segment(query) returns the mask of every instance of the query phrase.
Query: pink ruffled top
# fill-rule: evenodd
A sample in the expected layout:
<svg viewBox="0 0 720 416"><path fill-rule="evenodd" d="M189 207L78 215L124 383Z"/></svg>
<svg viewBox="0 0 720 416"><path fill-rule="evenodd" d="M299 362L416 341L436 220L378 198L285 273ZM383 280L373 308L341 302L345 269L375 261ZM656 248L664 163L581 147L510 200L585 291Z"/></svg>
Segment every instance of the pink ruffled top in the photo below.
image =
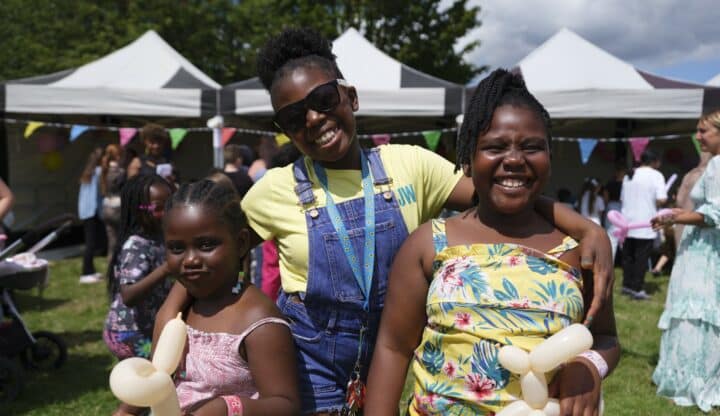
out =
<svg viewBox="0 0 720 416"><path fill-rule="evenodd" d="M265 324L272 323L282 324L289 327L288 323L282 319L270 317L255 322L240 334L216 333L209 333L194 329L188 325L188 350L184 362L176 373L176 389L180 405L184 411L203 401L225 395L234 395L245 397L257 398L258 394L248 364L239 354L239 348L245 337L257 328Z"/></svg>

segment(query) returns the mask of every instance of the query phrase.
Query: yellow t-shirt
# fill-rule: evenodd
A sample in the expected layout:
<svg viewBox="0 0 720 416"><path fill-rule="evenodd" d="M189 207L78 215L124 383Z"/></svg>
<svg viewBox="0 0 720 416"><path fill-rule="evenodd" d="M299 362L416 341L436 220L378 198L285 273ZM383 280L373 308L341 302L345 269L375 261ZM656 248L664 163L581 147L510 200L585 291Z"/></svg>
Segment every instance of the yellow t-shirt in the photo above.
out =
<svg viewBox="0 0 720 416"><path fill-rule="evenodd" d="M264 240L275 240L278 246L280 273L283 290L288 293L305 291L307 283L308 255L308 240L305 216L294 190L295 182L292 165L269 170L250 190L242 200L242 208L252 229ZM408 231L412 232L421 224L437 216L462 175L461 171L454 174L454 165L440 156L419 146L405 145L386 145L380 147L380 155L387 175L393 179L392 188L397 200ZM329 188L334 201L339 203L362 196L361 174L359 170L344 170L326 169ZM309 159L305 158L309 178L313 184L313 190L318 207L325 207L325 195L318 181Z"/></svg>

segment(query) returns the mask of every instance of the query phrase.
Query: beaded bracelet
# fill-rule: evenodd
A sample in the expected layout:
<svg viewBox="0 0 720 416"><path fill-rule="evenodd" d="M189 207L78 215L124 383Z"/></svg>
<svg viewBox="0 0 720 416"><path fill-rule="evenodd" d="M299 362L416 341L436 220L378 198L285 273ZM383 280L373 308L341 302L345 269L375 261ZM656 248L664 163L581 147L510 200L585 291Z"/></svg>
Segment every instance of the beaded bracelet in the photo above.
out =
<svg viewBox="0 0 720 416"><path fill-rule="evenodd" d="M604 379L608 373L609 369L608 365L606 361L601 354L594 350L588 350L578 355L580 357L586 358L588 360L595 366L599 374L601 379Z"/></svg>
<svg viewBox="0 0 720 416"><path fill-rule="evenodd" d="M228 410L227 415L230 416L242 416L243 412L243 406L242 402L238 396L230 395L221 396L225 402Z"/></svg>

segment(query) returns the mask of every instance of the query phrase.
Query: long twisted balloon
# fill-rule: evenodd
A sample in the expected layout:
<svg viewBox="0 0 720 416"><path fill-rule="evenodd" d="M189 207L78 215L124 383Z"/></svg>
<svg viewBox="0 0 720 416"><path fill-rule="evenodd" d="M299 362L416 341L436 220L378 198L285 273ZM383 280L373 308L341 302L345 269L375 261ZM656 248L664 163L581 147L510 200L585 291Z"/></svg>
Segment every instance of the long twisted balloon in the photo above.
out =
<svg viewBox="0 0 720 416"><path fill-rule="evenodd" d="M498 359L503 366L510 371L520 375L520 383L522 394L522 399L516 401L503 408L496 416L560 416L560 406L558 400L549 398L548 389L545 373L550 371L588 349L593 345L593 338L590 332L584 325L574 324L565 328L544 341L529 353L515 346L505 346L499 350ZM599 411L600 416L603 412L602 399Z"/></svg>
<svg viewBox="0 0 720 416"><path fill-rule="evenodd" d="M111 391L121 401L134 406L143 407L150 407L153 416L180 416L181 412L174 384L171 376L177 367L182 356L187 336L187 329L180 312L177 317L169 321L165 326L160 336L151 362L144 358L134 357L126 359L118 363L112 370L109 380Z"/></svg>

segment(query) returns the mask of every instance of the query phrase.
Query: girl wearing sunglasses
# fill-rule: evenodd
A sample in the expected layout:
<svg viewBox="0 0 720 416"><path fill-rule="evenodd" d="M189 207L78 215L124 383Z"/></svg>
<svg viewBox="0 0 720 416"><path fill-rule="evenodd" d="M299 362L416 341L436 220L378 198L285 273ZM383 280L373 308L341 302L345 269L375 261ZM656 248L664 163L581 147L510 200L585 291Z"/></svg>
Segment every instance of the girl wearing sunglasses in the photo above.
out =
<svg viewBox="0 0 720 416"><path fill-rule="evenodd" d="M439 213L443 207L462 210L472 207L473 183L460 172L455 173L452 163L431 152L416 146L389 145L363 150L357 139L355 113L359 107L358 93L344 78L331 51L331 43L315 32L307 29L288 29L268 42L258 57L259 77L269 92L275 113L274 122L305 155L291 165L270 170L248 193L241 203L256 241L275 240L278 247L282 288L277 304L290 322L296 346L303 414L356 414L362 406L364 383L372 354L387 286L387 276L395 254L410 232ZM596 257L596 309L604 302L611 268L609 246L605 231L563 206L545 200L537 204L537 209L570 235L584 241L589 266ZM156 331L189 301L181 285L175 285L156 324Z"/></svg>

